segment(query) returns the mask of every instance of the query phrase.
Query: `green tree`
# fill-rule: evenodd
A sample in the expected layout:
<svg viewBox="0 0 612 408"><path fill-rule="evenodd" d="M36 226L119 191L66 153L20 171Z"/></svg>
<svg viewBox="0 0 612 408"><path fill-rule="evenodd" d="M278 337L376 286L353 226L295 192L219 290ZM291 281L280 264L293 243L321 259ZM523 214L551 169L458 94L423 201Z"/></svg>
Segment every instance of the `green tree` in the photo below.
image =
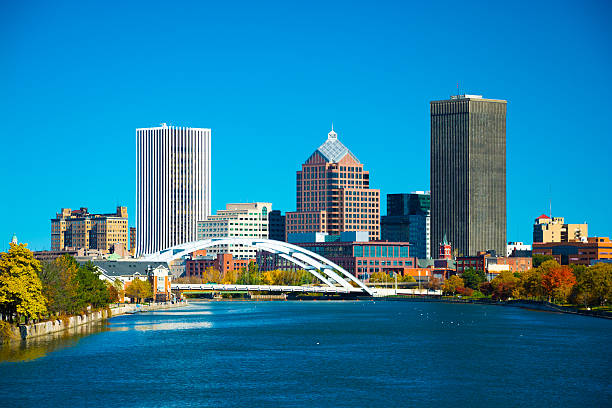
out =
<svg viewBox="0 0 612 408"><path fill-rule="evenodd" d="M589 267L577 277L577 282L572 294L572 301L583 304L587 306L603 305L612 303L612 264L598 263Z"/></svg>
<svg viewBox="0 0 612 408"><path fill-rule="evenodd" d="M20 316L24 316L27 322L31 319L39 319L46 315L47 311L46 305L47 301L42 292L42 284L38 276L41 269L40 261L35 260L31 251L27 249L26 244L10 244L9 252L0 254L0 311L3 319L11 321L15 318L19 323Z"/></svg>
<svg viewBox="0 0 612 408"><path fill-rule="evenodd" d="M254 285L261 284L263 280L262 276L259 272L258 265L251 261L247 268L242 268L238 275L237 282L238 284L249 285Z"/></svg>
<svg viewBox="0 0 612 408"><path fill-rule="evenodd" d="M464 282L465 287L468 287L474 290L478 289L480 284L486 281L486 276L483 270L478 270L478 271L473 268L469 268L463 272L461 276Z"/></svg>
<svg viewBox="0 0 612 408"><path fill-rule="evenodd" d="M79 267L76 274L77 288L77 296L79 300L79 303L82 308L91 305L92 308L102 308L107 306L111 302L109 293L104 282L99 279L99 274L95 266L91 262L87 262Z"/></svg>
<svg viewBox="0 0 612 408"><path fill-rule="evenodd" d="M537 268L543 263L547 261L554 260L553 256L547 255L534 254L532 257L532 264L533 268Z"/></svg>

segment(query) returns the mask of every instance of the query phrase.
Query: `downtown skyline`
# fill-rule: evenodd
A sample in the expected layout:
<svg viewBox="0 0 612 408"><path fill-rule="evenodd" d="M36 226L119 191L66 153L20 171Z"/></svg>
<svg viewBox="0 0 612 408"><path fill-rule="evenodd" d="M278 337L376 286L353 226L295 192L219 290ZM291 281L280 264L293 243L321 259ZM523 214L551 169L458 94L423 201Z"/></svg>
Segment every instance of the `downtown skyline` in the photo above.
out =
<svg viewBox="0 0 612 408"><path fill-rule="evenodd" d="M430 30L418 22L418 16L433 14L435 9L390 5L409 19L402 22L389 11L373 10L370 29L360 29L360 21L371 11L364 7L333 6L306 10L278 10L287 22L275 24L267 10L250 10L271 24L266 28L255 27L240 13L231 24L239 30L233 37L222 24L230 22L228 11L220 7L197 11L192 18L205 12L217 17L211 28L182 26L165 38L148 31L145 39L127 25L137 8L129 6L106 22L91 9L66 9L56 22L38 20L48 9L29 14L15 5L7 5L12 21L1 30L10 41L1 45L9 64L0 68L9 98L2 102L3 141L7 141L0 157L10 199L2 202L0 232L4 249L13 233L33 249L49 248L50 219L59 207L85 207L100 213L124 204L135 215L135 129L160 124L212 128L212 213L230 202L268 201L283 212L295 210L295 171L333 123L342 140L369 167L372 185L381 190L381 208L384 215L386 194L429 189L429 102L458 93L473 93L508 100L507 153L508 241L530 241L533 218L552 209L552 214L576 223L588 221L590 235L610 235L612 223L608 215L610 169L607 160L612 147L604 100L611 90L605 74L610 69L610 51L604 46L611 29L598 24L608 12L593 5L554 8L549 17L527 15L520 23L513 11L502 21L475 15L450 7ZM457 19L467 29L457 32L459 47L439 46L449 29L433 32ZM169 63L198 49L207 65L178 65ZM481 30L491 30L499 24L518 37L496 32L478 46L471 42ZM74 46L70 54L50 55L43 50L51 42ZM45 70L37 68L26 49L49 60ZM535 24L551 33L526 44ZM568 154L586 158L575 164L559 165ZM273 29L282 25L287 38L273 36ZM335 23L323 34L316 31L329 20ZM574 32L554 27L573 22ZM165 10L151 8L149 17L162 15ZM97 32L108 32L110 43L102 41ZM388 19L384 27L375 18L384 13ZM308 44L300 43L301 34L312 36ZM156 66L145 63L147 55L158 61ZM186 15L172 9L168 18ZM195 39L213 38L201 46ZM124 32L126 45L116 43ZM484 64L466 69L474 60ZM14 215L27 211L28 219ZM489 49L501 41L500 50ZM41 196L32 201L32 190ZM479 55L487 49L487 61Z"/></svg>

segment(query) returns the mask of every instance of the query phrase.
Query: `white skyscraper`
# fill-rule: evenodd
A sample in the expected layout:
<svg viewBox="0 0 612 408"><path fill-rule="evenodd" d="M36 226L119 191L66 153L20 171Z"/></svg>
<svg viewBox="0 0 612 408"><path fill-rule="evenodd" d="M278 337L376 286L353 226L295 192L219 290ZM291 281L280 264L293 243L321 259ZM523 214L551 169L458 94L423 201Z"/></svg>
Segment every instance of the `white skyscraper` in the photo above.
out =
<svg viewBox="0 0 612 408"><path fill-rule="evenodd" d="M167 126L164 122L160 127L136 129L136 138L136 256L152 253L172 246L197 239L197 221L204 219L210 214L211 204L210 198L211 184L211 129Z"/></svg>

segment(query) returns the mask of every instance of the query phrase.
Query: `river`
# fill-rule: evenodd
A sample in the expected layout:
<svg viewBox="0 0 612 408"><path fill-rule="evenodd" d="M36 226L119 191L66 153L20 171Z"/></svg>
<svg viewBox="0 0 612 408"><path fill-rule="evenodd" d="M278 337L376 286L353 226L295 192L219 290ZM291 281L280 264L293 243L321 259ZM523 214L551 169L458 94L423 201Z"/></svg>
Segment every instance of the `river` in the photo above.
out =
<svg viewBox="0 0 612 408"><path fill-rule="evenodd" d="M22 347L3 348L0 359L0 407L136 407L257 406L374 407L418 406L513 407L525 406L574 407L612 407L612 320L497 306L394 301L226 302L194 302L183 308L121 316L90 327L81 335L40 339Z"/></svg>

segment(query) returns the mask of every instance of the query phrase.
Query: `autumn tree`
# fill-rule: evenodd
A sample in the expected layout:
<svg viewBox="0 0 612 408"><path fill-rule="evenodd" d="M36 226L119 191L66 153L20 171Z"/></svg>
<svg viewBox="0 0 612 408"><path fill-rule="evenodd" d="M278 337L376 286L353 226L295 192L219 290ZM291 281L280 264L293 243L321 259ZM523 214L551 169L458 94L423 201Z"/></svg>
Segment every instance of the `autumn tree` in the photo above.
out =
<svg viewBox="0 0 612 408"><path fill-rule="evenodd" d="M50 262L43 263L39 274L43 287L43 293L49 302L48 307L50 312L58 314L74 314L79 312L82 308L81 300L77 294L78 284L76 277L79 266L73 257L69 255L63 255Z"/></svg>
<svg viewBox="0 0 612 408"><path fill-rule="evenodd" d="M490 282L491 294L492 298L496 300L507 300L512 297L519 297L519 284L520 280L513 273L509 271L503 271ZM484 284L482 288L485 288Z"/></svg>
<svg viewBox="0 0 612 408"><path fill-rule="evenodd" d="M247 267L241 269L238 275L237 282L238 284L251 285L255 284L256 285L262 283L262 278L257 264L251 261Z"/></svg>
<svg viewBox="0 0 612 408"><path fill-rule="evenodd" d="M130 298L136 300L138 304L143 300L153 297L152 291L152 287L151 283L147 280L141 280L136 278L131 282L127 286L125 290L125 295Z"/></svg>
<svg viewBox="0 0 612 408"><path fill-rule="evenodd" d="M465 288L464 284L463 279L456 275L454 275L445 280L445 281L442 287L442 289L445 294L449 294L453 295L458 292L458 288Z"/></svg>
<svg viewBox="0 0 612 408"><path fill-rule="evenodd" d="M576 283L576 279L570 267L566 266L559 266L553 268L542 276L542 285L544 292L548 297L550 302L551 299L562 302L566 301L573 287Z"/></svg>
<svg viewBox="0 0 612 408"><path fill-rule="evenodd" d="M427 287L432 290L438 290L441 288L441 284L439 279L435 277L432 277L429 281Z"/></svg>
<svg viewBox="0 0 612 408"><path fill-rule="evenodd" d="M42 284L38 275L41 270L40 262L34 258L32 252L28 250L26 244L10 244L9 252L0 254L0 310L3 320L13 321L14 317L18 323L21 316L25 316L26 322L32 319L39 319L46 315L47 311L46 305L47 301L42 292Z"/></svg>
<svg viewBox="0 0 612 408"><path fill-rule="evenodd" d="M533 268L537 268L542 264L547 261L554 260L553 256L547 255L534 254L532 257L532 264Z"/></svg>

